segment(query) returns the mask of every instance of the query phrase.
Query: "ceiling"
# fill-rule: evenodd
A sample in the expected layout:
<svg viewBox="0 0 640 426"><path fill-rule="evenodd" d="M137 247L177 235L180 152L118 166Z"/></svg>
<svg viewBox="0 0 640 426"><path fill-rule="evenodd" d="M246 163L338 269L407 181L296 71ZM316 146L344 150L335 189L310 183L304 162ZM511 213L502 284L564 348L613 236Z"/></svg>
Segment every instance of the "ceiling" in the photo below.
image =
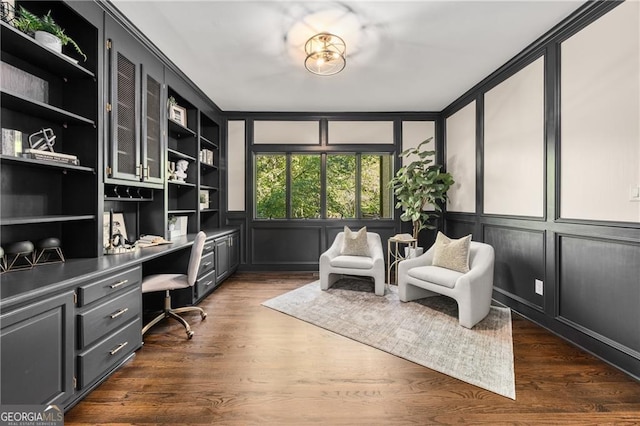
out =
<svg viewBox="0 0 640 426"><path fill-rule="evenodd" d="M403 111L440 111L562 20L584 2L576 0L532 1L346 1L342 2L260 1L152 1L110 0L115 6L224 111L382 112ZM331 76L317 76L304 69L304 43L309 36L322 31L332 32L344 38L347 48L347 65L341 73Z"/></svg>

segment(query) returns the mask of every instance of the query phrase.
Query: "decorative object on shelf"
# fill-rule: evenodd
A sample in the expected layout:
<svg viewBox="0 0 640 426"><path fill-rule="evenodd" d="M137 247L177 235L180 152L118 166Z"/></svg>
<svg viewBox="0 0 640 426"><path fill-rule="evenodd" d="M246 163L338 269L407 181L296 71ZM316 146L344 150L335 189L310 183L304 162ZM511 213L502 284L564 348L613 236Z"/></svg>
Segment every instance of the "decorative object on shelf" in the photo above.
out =
<svg viewBox="0 0 640 426"><path fill-rule="evenodd" d="M176 170L175 172L176 180L184 183L187 176L186 170L188 169L189 163L186 159L181 159L176 162Z"/></svg>
<svg viewBox="0 0 640 426"><path fill-rule="evenodd" d="M200 190L199 199L200 208L201 210L208 209L210 200L209 191L207 190Z"/></svg>
<svg viewBox="0 0 640 426"><path fill-rule="evenodd" d="M7 271L23 270L32 268L35 262L34 246L31 241L20 241L8 245L6 249L7 262L6 267Z"/></svg>
<svg viewBox="0 0 640 426"><path fill-rule="evenodd" d="M76 155L68 154L56 153L53 147L55 143L55 136L51 128L44 128L39 131L32 134L28 137L30 148L24 149L22 156L26 158L57 162L66 164L79 165L79 161Z"/></svg>
<svg viewBox="0 0 640 426"><path fill-rule="evenodd" d="M0 79L0 87L4 90L20 95L32 100L47 103L49 102L49 82L32 74L5 62L1 62L0 67L2 74L2 79Z"/></svg>
<svg viewBox="0 0 640 426"><path fill-rule="evenodd" d="M23 32L33 36L38 41L46 47L61 54L62 46L69 44L73 46L77 53L81 55L86 62L87 58L75 41L65 33L65 30L58 25L51 16L51 10L44 16L40 17L30 12L23 7L20 7L18 17L13 20L14 27Z"/></svg>
<svg viewBox="0 0 640 426"><path fill-rule="evenodd" d="M0 148L0 154L5 155L14 156L18 156L22 151L22 132L18 130L2 128L2 144Z"/></svg>
<svg viewBox="0 0 640 426"><path fill-rule="evenodd" d="M169 118L173 121L179 124L184 127L187 127L186 109L177 105L169 105Z"/></svg>
<svg viewBox="0 0 640 426"><path fill-rule="evenodd" d="M15 18L15 0L8 0L0 3L0 19L5 22L11 24Z"/></svg>
<svg viewBox="0 0 640 426"><path fill-rule="evenodd" d="M169 217L169 239L173 239L182 236L187 235L188 225L188 216L173 216L173 215Z"/></svg>
<svg viewBox="0 0 640 426"><path fill-rule="evenodd" d="M175 229L176 224L177 220L177 217L172 215L173 216L169 216L168 221L168 230L170 231L174 231Z"/></svg>
<svg viewBox="0 0 640 426"><path fill-rule="evenodd" d="M31 148L46 151L54 152L54 148L56 136L51 128L42 128L40 131L30 134L28 140Z"/></svg>
<svg viewBox="0 0 640 426"><path fill-rule="evenodd" d="M178 106L177 101L174 96L169 96L167 100L168 107L174 106Z"/></svg>
<svg viewBox="0 0 640 426"><path fill-rule="evenodd" d="M170 161L166 164L168 165L167 172L168 170L167 176L167 180L171 181L176 179L176 166L175 162Z"/></svg>
<svg viewBox="0 0 640 426"><path fill-rule="evenodd" d="M108 213L103 213L103 241L105 252L105 254L116 254L130 252L135 250L135 245L128 240L128 235L123 213L114 213L112 208Z"/></svg>
<svg viewBox="0 0 640 426"><path fill-rule="evenodd" d="M305 45L306 58L304 64L307 70L316 75L327 76L336 74L343 70L346 64L346 45L343 39L333 34L324 32L315 35L308 39Z"/></svg>
<svg viewBox="0 0 640 426"><path fill-rule="evenodd" d="M38 241L37 246L35 264L38 265L47 263L51 263L66 262L61 248L61 243L59 239L54 237L51 237Z"/></svg>
<svg viewBox="0 0 640 426"><path fill-rule="evenodd" d="M435 226L428 224L431 220L437 218L442 210L440 204L447 200L447 191L454 182L452 175L441 171L442 165L432 164L435 151L421 151L422 147L434 138L430 137L414 148L410 148L402 152L399 156L406 157L414 155L417 159L399 169L393 179L389 182L389 186L393 188L397 201L396 208L402 208L403 212L401 216L401 221L411 221L413 225L413 232L412 237L417 240L419 233L422 229L435 229ZM433 206L434 212L424 210L428 206Z"/></svg>

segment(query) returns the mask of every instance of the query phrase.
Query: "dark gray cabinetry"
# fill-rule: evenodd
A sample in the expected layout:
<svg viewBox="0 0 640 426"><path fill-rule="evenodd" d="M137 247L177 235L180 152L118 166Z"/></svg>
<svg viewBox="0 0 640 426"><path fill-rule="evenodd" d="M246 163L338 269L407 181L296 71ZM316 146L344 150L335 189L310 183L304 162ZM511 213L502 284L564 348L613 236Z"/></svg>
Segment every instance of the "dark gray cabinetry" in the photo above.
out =
<svg viewBox="0 0 640 426"><path fill-rule="evenodd" d="M239 261L239 233L235 232L215 240L216 275L216 282L220 282L226 278L229 275L234 272L238 265Z"/></svg>
<svg viewBox="0 0 640 426"><path fill-rule="evenodd" d="M195 287L195 291L194 304L200 301L216 288L215 263L215 243L213 239L208 239L205 243L203 250L200 267L198 273L198 278Z"/></svg>
<svg viewBox="0 0 640 426"><path fill-rule="evenodd" d="M107 375L123 361L127 359L142 343L141 331L142 325L141 267L137 267L113 274L110 274L83 284L78 288L77 333L77 356L78 388L81 390L92 385Z"/></svg>
<svg viewBox="0 0 640 426"><path fill-rule="evenodd" d="M74 309L74 291L67 291L61 294L14 309L2 314L0 318L1 330L0 334L1 366L1 404L54 404L63 405L74 394L74 323L73 319Z"/></svg>
<svg viewBox="0 0 640 426"><path fill-rule="evenodd" d="M164 69L162 63L133 38L125 29L111 19L107 19L105 28L107 41L106 47L107 57L107 94L108 102L106 109L108 113L107 152L107 164L105 182L120 180L141 182L148 186L162 187L164 180L164 156L165 148L163 143L164 121L166 106L166 93L164 89Z"/></svg>

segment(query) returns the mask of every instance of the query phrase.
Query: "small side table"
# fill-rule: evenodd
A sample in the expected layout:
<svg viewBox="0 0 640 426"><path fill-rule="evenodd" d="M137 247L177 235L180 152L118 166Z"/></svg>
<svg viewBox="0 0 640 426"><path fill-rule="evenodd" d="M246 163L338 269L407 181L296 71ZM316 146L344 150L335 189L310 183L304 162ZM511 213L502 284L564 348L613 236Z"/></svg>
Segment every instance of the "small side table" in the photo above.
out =
<svg viewBox="0 0 640 426"><path fill-rule="evenodd" d="M406 246L415 250L417 247L417 239L413 238L407 234L407 235L398 234L388 239L387 256L387 263L388 267L387 278L387 283L391 285L391 276L392 268L395 268L395 279L394 283L397 284L398 280L398 271L397 267L399 262L405 259L404 250L401 251L402 245L408 245Z"/></svg>

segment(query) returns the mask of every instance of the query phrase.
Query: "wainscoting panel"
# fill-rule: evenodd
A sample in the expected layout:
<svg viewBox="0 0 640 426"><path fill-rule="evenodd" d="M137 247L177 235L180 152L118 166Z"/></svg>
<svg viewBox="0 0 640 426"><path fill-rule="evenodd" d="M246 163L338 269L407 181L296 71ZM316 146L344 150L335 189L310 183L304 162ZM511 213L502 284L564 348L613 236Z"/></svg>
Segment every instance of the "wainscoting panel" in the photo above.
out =
<svg viewBox="0 0 640 426"><path fill-rule="evenodd" d="M254 227L251 232L252 244L251 243L253 264L273 265L282 264L286 265L297 264L313 264L317 265L321 251L321 247L322 227L309 226L296 228L292 227L275 227L271 226L267 228L260 228Z"/></svg>
<svg viewBox="0 0 640 426"><path fill-rule="evenodd" d="M452 238L460 238L473 233L475 228L475 223L473 222L454 220L447 218L445 221L445 228L444 233L448 236ZM480 235L472 235L472 241L483 241L480 239Z"/></svg>
<svg viewBox="0 0 640 426"><path fill-rule="evenodd" d="M637 357L640 352L640 283L640 244L569 236L558 236L559 294L559 316L579 326L588 334L596 333L635 351Z"/></svg>
<svg viewBox="0 0 640 426"><path fill-rule="evenodd" d="M545 274L545 253L544 249L545 241L545 233L541 231L536 231L485 225L483 230L484 236L484 242L493 246L495 251L494 288L521 302L538 309L543 309L544 297L535 293L535 279L544 280Z"/></svg>

